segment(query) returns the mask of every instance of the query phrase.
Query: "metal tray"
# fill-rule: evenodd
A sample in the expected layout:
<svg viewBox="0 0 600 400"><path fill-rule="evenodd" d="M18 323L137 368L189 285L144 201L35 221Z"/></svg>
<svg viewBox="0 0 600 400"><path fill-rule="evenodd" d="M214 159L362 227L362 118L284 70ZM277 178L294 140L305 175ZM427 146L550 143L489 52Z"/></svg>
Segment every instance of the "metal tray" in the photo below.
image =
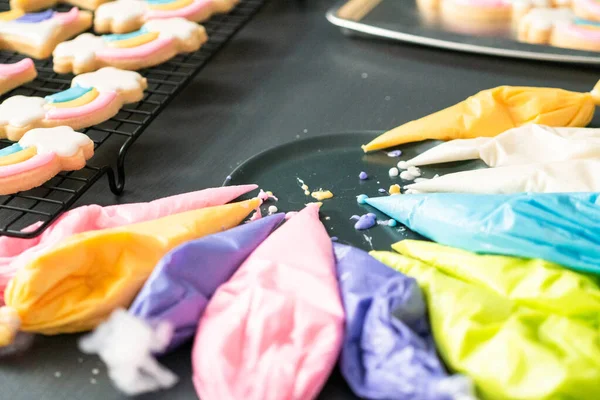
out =
<svg viewBox="0 0 600 400"><path fill-rule="evenodd" d="M399 160L407 160L441 142L432 140L407 144L382 151L365 154L360 147L382 133L365 131L324 135L295 141L266 150L245 161L232 172L224 185L233 185L253 183L258 184L264 191L270 190L280 199L276 202L269 201L262 206L263 212L267 211L268 206L274 205L282 212L297 211L303 208L306 203L318 201L313 198L305 195L298 180L302 179L311 191L322 189L331 191L334 195L332 199L323 200L320 214L323 223L331 236L337 236L339 241L368 251L374 249L382 250L389 249L391 244L407 238L424 239L419 235L399 225L395 227L379 225L367 230L355 230L351 216L374 212L380 221L386 221L390 218L367 205L357 204L356 195L363 194L373 197L386 195L378 192L380 188L388 190L391 184L403 185L410 183L397 177L389 178L389 169L395 166ZM430 178L437 174L441 175L458 171L485 167L484 163L478 160L440 164L421 168L424 177ZM387 152L395 149L401 149L403 153L401 158L387 157ZM370 177L362 182L358 177L361 171L366 171Z"/></svg>
<svg viewBox="0 0 600 400"><path fill-rule="evenodd" d="M487 24L476 32L465 32L465 25L451 26L441 23L433 16L426 15L418 10L415 0L342 0L325 15L332 24L340 27L344 33L354 33L458 51L506 57L580 64L600 64L600 53L559 48L550 46L529 44L516 41L512 24L508 22L502 25L491 26Z"/></svg>

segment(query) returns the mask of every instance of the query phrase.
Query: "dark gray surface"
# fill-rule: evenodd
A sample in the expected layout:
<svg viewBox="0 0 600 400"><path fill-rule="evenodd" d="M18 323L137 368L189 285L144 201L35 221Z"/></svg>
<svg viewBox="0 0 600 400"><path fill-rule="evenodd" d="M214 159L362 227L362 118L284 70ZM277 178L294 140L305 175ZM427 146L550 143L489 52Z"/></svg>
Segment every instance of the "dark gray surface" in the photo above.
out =
<svg viewBox="0 0 600 400"><path fill-rule="evenodd" d="M80 204L146 201L154 198L221 184L225 176L240 162L266 148L303 137L332 132L387 129L460 101L479 90L503 84L516 85L554 86L583 91L590 90L600 76L594 69L483 57L391 43L346 38L324 19L324 13L334 2L327 0L273 0L233 40L151 126L130 151L127 162L128 181L125 194L118 199L111 195L104 180L81 199ZM108 384L105 370L94 357L80 355L72 335L50 338L38 337L35 346L26 354L13 360L0 360L0 400L65 399L110 400L123 398ZM190 379L189 346L161 360L181 376L182 381L174 390L142 397L150 399L196 399ZM336 379L324 389L323 399L351 398L344 386ZM98 376L91 375L93 367L101 369ZM98 379L96 384L89 383L91 378ZM55 372L61 372L61 378L55 378Z"/></svg>

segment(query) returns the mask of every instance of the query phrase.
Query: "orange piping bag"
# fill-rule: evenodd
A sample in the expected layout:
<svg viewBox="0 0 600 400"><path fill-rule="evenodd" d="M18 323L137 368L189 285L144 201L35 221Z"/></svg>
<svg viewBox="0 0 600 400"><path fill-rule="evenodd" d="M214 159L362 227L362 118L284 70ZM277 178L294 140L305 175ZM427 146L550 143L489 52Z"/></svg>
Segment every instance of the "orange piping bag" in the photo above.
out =
<svg viewBox="0 0 600 400"><path fill-rule="evenodd" d="M112 228L152 220L179 213L202 208L225 204L253 190L258 189L258 185L240 185L227 187L211 188L167 197L144 203L121 204L104 207L97 205L86 205L66 212L40 235L32 239L23 239L4 236L0 238L0 305L3 304L3 292L8 282L14 275L19 268L45 251L70 236L83 232ZM36 229L42 222L37 222L23 231L30 231Z"/></svg>
<svg viewBox="0 0 600 400"><path fill-rule="evenodd" d="M588 125L593 117L596 106L600 104L600 81L591 92L585 93L574 92L556 88L518 87L502 86L482 91L457 104L430 115L407 123L383 134L361 148L366 152L378 150L407 143L433 139L439 140L464 139L479 137L493 137L509 129L532 123L555 127L583 127Z"/></svg>
<svg viewBox="0 0 600 400"><path fill-rule="evenodd" d="M93 328L106 319L115 308L129 306L157 263L168 251L187 241L228 229L237 225L261 203L261 199L255 198L240 202L181 213L155 220L123 227L78 234L69 238L53 249L33 260L18 271L7 287L5 294L6 307L0 309L6 313L18 316L20 331L48 334L55 334L85 331ZM0 345L8 345L11 339L10 330L16 326L14 322L10 325L0 325Z"/></svg>

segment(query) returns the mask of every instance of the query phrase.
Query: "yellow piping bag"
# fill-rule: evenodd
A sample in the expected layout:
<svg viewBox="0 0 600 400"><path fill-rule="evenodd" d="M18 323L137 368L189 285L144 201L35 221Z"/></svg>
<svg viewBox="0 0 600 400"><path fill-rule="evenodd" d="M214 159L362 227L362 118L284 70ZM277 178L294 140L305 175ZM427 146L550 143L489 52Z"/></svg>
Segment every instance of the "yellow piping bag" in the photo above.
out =
<svg viewBox="0 0 600 400"><path fill-rule="evenodd" d="M416 279L426 295L434 337L440 354L451 370L465 374L474 380L481 400L501 400L563 399L596 400L600 398L600 287L597 279L565 269L559 265L537 259L527 259L502 256L479 255L430 242L405 240L391 246L401 254L387 252L370 252L372 256L386 264Z"/></svg>
<svg viewBox="0 0 600 400"><path fill-rule="evenodd" d="M159 260L170 250L187 241L231 228L237 225L261 203L261 199L256 198L245 201L186 212L155 220L123 227L83 233L72 236L44 254L36 258L21 268L10 282L5 292L6 307L0 309L0 347L10 344L18 326L22 331L49 334L77 332L92 329L107 318L113 310L130 304Z"/></svg>
<svg viewBox="0 0 600 400"><path fill-rule="evenodd" d="M407 143L432 139L440 140L465 139L479 137L493 137L509 129L532 123L555 127L583 127L588 125L593 117L596 105L600 105L600 83L599 81L590 93L582 93L553 88L521 87L502 86L482 91L455 105L425 117L407 123L383 134L361 148L366 152L373 151Z"/></svg>

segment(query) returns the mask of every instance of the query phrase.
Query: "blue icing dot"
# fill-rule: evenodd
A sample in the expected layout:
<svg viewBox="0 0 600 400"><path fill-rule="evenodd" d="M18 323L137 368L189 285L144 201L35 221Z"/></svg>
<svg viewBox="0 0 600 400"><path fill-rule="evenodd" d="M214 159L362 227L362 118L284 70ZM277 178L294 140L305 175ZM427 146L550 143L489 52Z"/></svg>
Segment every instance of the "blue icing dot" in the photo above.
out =
<svg viewBox="0 0 600 400"><path fill-rule="evenodd" d="M148 32L148 30L147 29L143 27L137 31L132 32L123 34L112 34L102 35L102 37L105 41L109 42L125 40L133 38L139 36Z"/></svg>
<svg viewBox="0 0 600 400"><path fill-rule="evenodd" d="M357 202L360 204L364 204L366 203L366 199L368 199L368 196L364 194L361 194L357 196Z"/></svg>
<svg viewBox="0 0 600 400"><path fill-rule="evenodd" d="M0 157L8 156L9 155L16 153L23 150L23 148L17 143L14 144L8 147L1 149L0 150Z"/></svg>
<svg viewBox="0 0 600 400"><path fill-rule="evenodd" d="M146 2L152 5L166 4L171 3L177 0L146 0Z"/></svg>
<svg viewBox="0 0 600 400"><path fill-rule="evenodd" d="M391 219L388 221L388 225L391 227L393 227L397 226L397 221L393 219Z"/></svg>
<svg viewBox="0 0 600 400"><path fill-rule="evenodd" d="M52 10L46 10L46 11L35 13L27 13L20 17L14 20L14 22L27 23L36 23L44 21L50 19L54 15L54 11Z"/></svg>
<svg viewBox="0 0 600 400"><path fill-rule="evenodd" d="M76 99L82 96L88 92L92 90L92 88L86 88L76 84L76 85L64 91L51 95L45 97L46 102L51 103L49 104L56 103L61 103L71 101Z"/></svg>
<svg viewBox="0 0 600 400"><path fill-rule="evenodd" d="M596 27L600 27L600 23L598 22L593 21L584 19L582 18L576 18L573 20L576 25L588 25Z"/></svg>

